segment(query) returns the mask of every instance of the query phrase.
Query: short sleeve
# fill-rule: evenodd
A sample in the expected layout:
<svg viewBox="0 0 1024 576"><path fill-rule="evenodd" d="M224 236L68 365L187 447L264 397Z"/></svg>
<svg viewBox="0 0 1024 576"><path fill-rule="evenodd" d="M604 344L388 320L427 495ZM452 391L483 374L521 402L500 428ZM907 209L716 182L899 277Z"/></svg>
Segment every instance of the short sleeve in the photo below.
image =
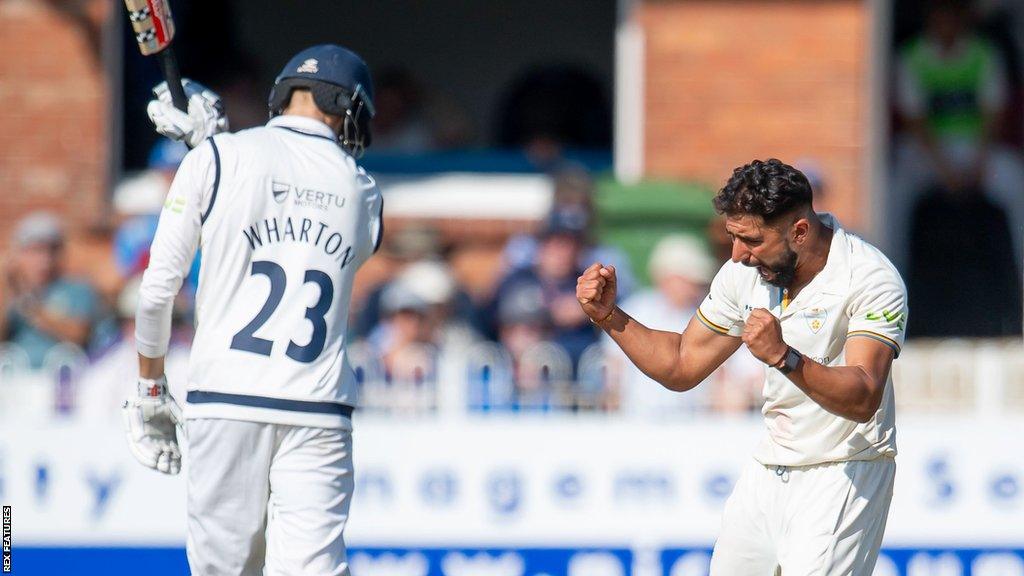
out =
<svg viewBox="0 0 1024 576"><path fill-rule="evenodd" d="M711 330L720 334L738 337L742 335L743 326L742 307L737 298L732 264L728 263L718 271L712 282L708 294L698 308L696 315L699 321Z"/></svg>
<svg viewBox="0 0 1024 576"><path fill-rule="evenodd" d="M873 274L869 274L851 301L849 311L848 338L861 337L871 338L891 347L898 358L904 341L908 311L905 285L894 270L881 270Z"/></svg>
<svg viewBox="0 0 1024 576"><path fill-rule="evenodd" d="M356 174L356 182L362 193L365 212L365 220L367 228L367 242L362 252L364 260L379 250L383 239L383 197L373 177L366 173L360 166Z"/></svg>

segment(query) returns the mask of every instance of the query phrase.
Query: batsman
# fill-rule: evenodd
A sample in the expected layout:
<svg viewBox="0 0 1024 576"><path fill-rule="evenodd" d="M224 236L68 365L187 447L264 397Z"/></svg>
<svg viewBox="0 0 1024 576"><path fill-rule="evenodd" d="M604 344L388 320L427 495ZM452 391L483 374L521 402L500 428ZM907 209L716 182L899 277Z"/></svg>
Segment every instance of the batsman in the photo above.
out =
<svg viewBox="0 0 1024 576"><path fill-rule="evenodd" d="M743 471L725 507L722 526L711 560L712 576L768 576L780 570L784 576L838 575L871 576L877 558L893 492L896 448L893 383L890 370L904 340L907 311L905 286L898 272L878 249L844 230L832 215L815 213L809 180L795 168L774 159L740 166L713 200L716 210L724 215L732 246L731 258L714 277L709 293L682 334L648 329L617 307L615 268L594 264L578 279L577 297L586 314L615 340L639 369L670 390L681 392L695 388L743 344L765 365L763 417L768 431Z"/></svg>
<svg viewBox="0 0 1024 576"><path fill-rule="evenodd" d="M142 464L172 475L181 469L176 424L182 424L188 446L187 491L187 554L192 574L205 576L306 575L342 576L350 574L343 537L353 488L351 421L357 385L346 352L350 297L355 272L379 247L382 235L382 197L373 180L355 161L370 143L369 121L374 114L372 81L368 67L358 55L337 45L318 45L299 52L284 67L269 93L270 121L262 127L227 134L218 96L194 82L186 84L187 113L175 107L168 87L160 86L147 110L159 133L192 145L175 177L162 213L140 291L135 328L140 372L136 392L125 402L123 412L131 452ZM191 352L183 421L168 394L163 365L170 335L172 304L198 248L202 254L196 305L197 326Z"/></svg>

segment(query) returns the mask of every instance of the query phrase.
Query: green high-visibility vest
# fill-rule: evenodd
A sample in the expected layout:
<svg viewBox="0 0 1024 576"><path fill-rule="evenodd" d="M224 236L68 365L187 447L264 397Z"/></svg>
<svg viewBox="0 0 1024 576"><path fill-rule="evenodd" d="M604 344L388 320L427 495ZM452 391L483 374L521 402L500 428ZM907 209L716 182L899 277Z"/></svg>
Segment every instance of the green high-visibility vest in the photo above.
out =
<svg viewBox="0 0 1024 576"><path fill-rule="evenodd" d="M973 38L967 41L966 49L955 59L943 60L936 58L933 50L929 49L926 40L922 38L913 42L905 51L910 73L914 75L924 94L927 110L927 123L940 136L948 135L978 137L982 130L984 118L980 100L983 80L987 67L994 65L994 52L990 45L981 38Z"/></svg>

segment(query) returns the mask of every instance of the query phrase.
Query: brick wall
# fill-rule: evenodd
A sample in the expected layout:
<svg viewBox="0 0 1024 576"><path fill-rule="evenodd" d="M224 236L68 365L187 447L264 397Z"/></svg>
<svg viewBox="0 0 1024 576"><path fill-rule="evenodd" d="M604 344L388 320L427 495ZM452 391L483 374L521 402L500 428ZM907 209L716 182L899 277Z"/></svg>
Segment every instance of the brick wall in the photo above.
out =
<svg viewBox="0 0 1024 576"><path fill-rule="evenodd" d="M103 216L109 148L107 137L107 91L98 46L101 27L115 3L102 0L57 1L27 0L2 0L0 4L0 107L0 248L6 247L13 224L27 212L40 209L52 210L66 217L72 237L82 236Z"/></svg>
<svg viewBox="0 0 1024 576"><path fill-rule="evenodd" d="M648 0L638 7L637 16L645 31L645 171L648 176L696 178L719 188L735 168L755 158L777 157L790 163L805 157L818 162L829 185L821 207L836 212L847 227L862 228L867 224L865 167L868 126L867 112L870 16L866 0L809 0L731 1L707 0L665 1Z"/></svg>

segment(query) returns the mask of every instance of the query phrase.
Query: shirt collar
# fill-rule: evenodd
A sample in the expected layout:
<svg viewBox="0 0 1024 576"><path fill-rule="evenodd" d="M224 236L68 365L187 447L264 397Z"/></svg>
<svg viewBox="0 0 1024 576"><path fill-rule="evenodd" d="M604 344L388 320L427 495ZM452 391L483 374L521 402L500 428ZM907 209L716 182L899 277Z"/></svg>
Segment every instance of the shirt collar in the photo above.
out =
<svg viewBox="0 0 1024 576"><path fill-rule="evenodd" d="M318 120L303 116L285 114L274 117L268 121L267 126L283 128L314 136L326 138L337 142L337 136L329 126Z"/></svg>

